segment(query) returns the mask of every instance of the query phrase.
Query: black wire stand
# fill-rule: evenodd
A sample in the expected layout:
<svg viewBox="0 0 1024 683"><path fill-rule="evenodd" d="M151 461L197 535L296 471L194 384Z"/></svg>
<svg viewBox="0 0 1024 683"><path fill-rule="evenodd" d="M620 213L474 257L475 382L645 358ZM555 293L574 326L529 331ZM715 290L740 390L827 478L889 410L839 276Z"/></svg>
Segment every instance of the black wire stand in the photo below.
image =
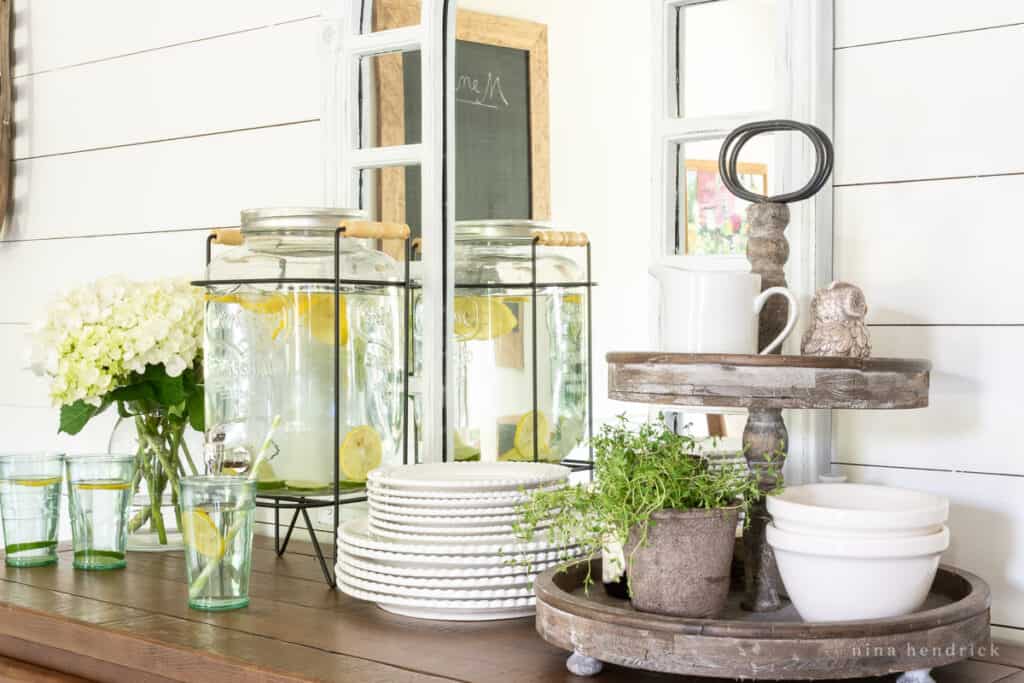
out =
<svg viewBox="0 0 1024 683"><path fill-rule="evenodd" d="M533 434L538 435L539 407L538 403L539 383L537 304L538 290L551 290L586 289L586 361L587 429L585 440L588 446L588 459L563 458L559 463L575 471L587 471L593 478L593 374L592 295L594 286L591 271L591 245L589 240L582 247L585 251L585 280L580 282L539 282L537 278L537 249L541 238L534 236L530 238L530 281L525 283L454 283L454 289L491 290L529 290L531 315L534 322L531 326L531 347L532 353L531 376ZM533 462L540 462L540 438L533 438ZM515 238L503 238L497 241L516 242ZM446 451L443 461L448 462Z"/></svg>
<svg viewBox="0 0 1024 683"><path fill-rule="evenodd" d="M334 486L307 492L284 490L256 491L256 507L272 509L274 513L274 545L277 556L284 556L300 515L306 526L314 552L327 584L333 588L336 584L335 568L337 561L337 541L331 543L331 561L328 565L324 550L318 539L309 511L314 509L333 508L333 528L337 530L340 520L340 506L367 501L365 486L343 488L340 476L338 454L341 444L340 422L337 418L337 408L340 404L340 337L339 326L334 324L333 380L335 413L333 462L334 468ZM191 281L192 285L201 287L255 285L322 285L333 286L334 320L339 320L342 287L397 287L403 290L402 448L402 463L409 464L409 368L411 343L410 260L410 241L405 239L404 277L401 281L383 280L346 279L340 277L340 244L347 228L339 227L334 234L334 278L256 278L201 280ZM210 265L215 235L209 235L206 241L206 265ZM281 511L292 511L283 539L281 535Z"/></svg>
<svg viewBox="0 0 1024 683"><path fill-rule="evenodd" d="M332 543L330 564L318 539L309 510L333 507L333 529L339 528L341 506L368 501L365 487L342 487L337 454L341 445L340 422L334 419L334 485L317 491L301 492L290 490L257 491L255 506L274 510L274 548L278 556L284 556L300 516L305 524L317 560L327 583L333 588L336 584L337 543ZM255 285L322 285L333 286L335 320L339 320L342 286L397 287L403 289L402 464L409 464L409 435L412 428L409 418L409 386L412 345L411 291L419 288L410 278L411 241L405 240L404 278L400 281L350 279L340 278L340 245L346 229L342 227L335 230L334 249L334 278L256 278L195 280L190 284L201 287ZM501 290L521 289L530 291L532 319L537 321L537 298L539 290L560 289L586 289L586 374L588 459L565 458L560 463L574 471L587 471L593 478L593 373L592 294L594 283L591 276L591 246L589 241L584 245L586 262L585 282L537 282L537 250L539 238L533 237L530 243L531 278L528 283L455 284L455 289ZM539 375L537 327L534 323L531 334L532 358L531 373L534 433L538 430L538 395ZM334 325L334 406L340 405L340 342L338 325ZM206 265L210 264L216 235L210 235L206 242ZM533 462L540 461L540 439L534 438ZM282 511L292 513L282 538ZM441 461L448 462L447 451Z"/></svg>

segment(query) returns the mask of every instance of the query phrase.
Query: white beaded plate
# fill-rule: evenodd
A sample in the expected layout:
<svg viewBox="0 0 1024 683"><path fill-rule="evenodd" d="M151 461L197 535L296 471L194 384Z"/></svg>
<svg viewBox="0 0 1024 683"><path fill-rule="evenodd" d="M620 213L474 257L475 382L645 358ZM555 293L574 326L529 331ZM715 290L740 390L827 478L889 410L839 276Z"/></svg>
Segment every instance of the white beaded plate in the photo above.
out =
<svg viewBox="0 0 1024 683"><path fill-rule="evenodd" d="M472 589L526 587L531 587L536 575L534 573L503 576L455 578L433 577L411 577L385 573L364 568L348 558L338 560L337 567L339 572L366 580L398 587L445 589Z"/></svg>
<svg viewBox="0 0 1024 683"><path fill-rule="evenodd" d="M524 571L532 571L534 566L538 563L565 561L579 556L579 551L569 552L561 550L550 550L537 552L479 555L443 555L391 552L351 545L339 539L339 552L343 551L347 555L376 560L395 566L415 568L434 568L467 567L488 568L507 567L506 573L520 573Z"/></svg>
<svg viewBox="0 0 1024 683"><path fill-rule="evenodd" d="M396 530L379 526L371 520L368 526L369 531L374 535L381 538L407 542L413 541L424 543L454 543L503 544L519 542L519 538L513 532L492 534L440 535L427 535L415 532Z"/></svg>
<svg viewBox="0 0 1024 683"><path fill-rule="evenodd" d="M348 584L343 580L338 580L339 589L355 598L377 603L384 610L402 615L427 619L465 621L478 621L514 618L532 615L535 611L536 598L530 597L488 600L447 600L399 597L360 589Z"/></svg>
<svg viewBox="0 0 1024 683"><path fill-rule="evenodd" d="M520 518L517 514L461 516L435 517L428 517L417 515L396 514L371 508L368 513L375 520L387 521L409 527L431 527L435 528L450 527L460 527L464 528L494 526L510 526Z"/></svg>
<svg viewBox="0 0 1024 683"><path fill-rule="evenodd" d="M474 555L479 556L492 555L505 556L563 550L548 539L526 542L515 539L511 542L492 544L478 544L472 540L467 541L424 543L416 543L379 537L369 531L366 517L352 520L339 528L338 535L339 540L346 545L375 550L412 555L448 556L457 555ZM572 549L565 549L568 554Z"/></svg>
<svg viewBox="0 0 1024 683"><path fill-rule="evenodd" d="M469 507L467 508L516 505L525 501L534 493L552 491L563 488L564 484L533 488L522 491L455 492L451 491L439 492L415 490L401 490L371 485L366 488L369 500L407 507Z"/></svg>
<svg viewBox="0 0 1024 683"><path fill-rule="evenodd" d="M534 574L559 565L561 561L553 560L534 562L528 566L514 564L508 565L496 565L480 567L443 567L431 566L413 567L396 565L384 560L358 556L350 553L344 548L339 546L339 562L375 572L396 576L411 578L438 578L457 579L530 576Z"/></svg>
<svg viewBox="0 0 1024 683"><path fill-rule="evenodd" d="M371 471L367 481L376 486L395 489L430 490L435 492L448 491L490 491L547 486L567 479L570 472L569 468L555 464L510 462L500 463L432 463L426 464L383 466Z"/></svg>
<svg viewBox="0 0 1024 683"><path fill-rule="evenodd" d="M535 595L532 587L520 586L488 588L429 588L398 586L363 579L350 574L342 570L338 575L338 579L358 589L402 597L426 598L452 600L484 600L529 597Z"/></svg>
<svg viewBox="0 0 1024 683"><path fill-rule="evenodd" d="M400 516L452 518L462 518L482 516L515 515L519 513L514 505L471 508L466 506L454 507L405 507L392 505L381 501L374 497L369 497L369 506L371 510L384 514Z"/></svg>
<svg viewBox="0 0 1024 683"><path fill-rule="evenodd" d="M430 527L413 527L403 523L375 518L371 513L369 519L369 524L374 530L385 529L398 532L422 534L424 536L440 536L451 535L466 536L489 535L513 535L515 531L512 524L504 524L489 526L481 526L459 527L454 526ZM535 528L544 528L551 525L549 520L535 526Z"/></svg>

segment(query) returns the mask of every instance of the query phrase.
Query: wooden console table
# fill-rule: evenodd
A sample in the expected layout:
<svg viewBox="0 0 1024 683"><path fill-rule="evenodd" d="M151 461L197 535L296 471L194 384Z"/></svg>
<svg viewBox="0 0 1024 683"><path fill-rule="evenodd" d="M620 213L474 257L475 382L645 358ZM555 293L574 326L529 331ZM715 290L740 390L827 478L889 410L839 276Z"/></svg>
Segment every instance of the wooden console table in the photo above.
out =
<svg viewBox="0 0 1024 683"><path fill-rule="evenodd" d="M357 681L361 683L420 683L445 681L562 682L580 681L565 670L565 652L545 643L536 633L533 619L480 623L428 622L396 616L327 588L311 555L313 549L293 541L289 555L277 559L270 539L257 537L250 607L236 612L206 613L189 610L185 601L184 559L180 553L154 554L131 553L125 571L91 573L73 570L66 550L57 566L32 569L0 568L0 679L15 681L97 681L153 683L170 681L292 683L299 681ZM1024 648L1001 645L999 656L959 663L933 672L939 683L1024 683ZM659 675L609 666L601 676L602 683L673 681L677 683L700 683L708 679ZM60 673L44 674L37 667ZM889 679L864 679L876 683Z"/></svg>

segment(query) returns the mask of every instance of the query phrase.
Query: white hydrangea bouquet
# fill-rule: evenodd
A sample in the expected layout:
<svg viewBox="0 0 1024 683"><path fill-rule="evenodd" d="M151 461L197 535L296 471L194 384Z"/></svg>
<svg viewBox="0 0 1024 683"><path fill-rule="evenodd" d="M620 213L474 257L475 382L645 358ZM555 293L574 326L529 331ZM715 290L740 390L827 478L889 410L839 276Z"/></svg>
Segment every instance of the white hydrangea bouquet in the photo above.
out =
<svg viewBox="0 0 1024 683"><path fill-rule="evenodd" d="M54 405L60 407L59 431L77 435L88 421L115 404L121 419L134 421L138 437L138 465L133 490L138 493L140 482L145 481L151 504L133 515L128 528L132 534L148 522L163 546L169 543L160 504L168 485L180 529L179 491L178 482L181 475L198 473L183 436L187 427L203 432L204 406L202 365L203 293L184 280L168 279L137 283L112 276L70 291L51 304L44 320L33 326L31 359L34 370L49 379L49 392Z"/></svg>

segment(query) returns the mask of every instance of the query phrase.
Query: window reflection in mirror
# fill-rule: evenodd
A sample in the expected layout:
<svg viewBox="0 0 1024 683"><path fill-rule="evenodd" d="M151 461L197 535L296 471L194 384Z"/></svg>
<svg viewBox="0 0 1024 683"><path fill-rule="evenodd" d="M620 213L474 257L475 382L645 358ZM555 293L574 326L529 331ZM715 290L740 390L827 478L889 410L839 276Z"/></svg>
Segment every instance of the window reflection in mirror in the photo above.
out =
<svg viewBox="0 0 1024 683"><path fill-rule="evenodd" d="M421 105L420 52L416 51L386 53L362 58L360 62L361 88L364 93L371 93L369 97L364 96L360 116L360 147L378 147L420 143L422 139L421 126Z"/></svg>
<svg viewBox="0 0 1024 683"><path fill-rule="evenodd" d="M677 28L680 39L678 84L679 116L690 117L736 114L770 110L773 106L775 71L776 0L716 0L680 6L677 10Z"/></svg>
<svg viewBox="0 0 1024 683"><path fill-rule="evenodd" d="M674 253L697 256L745 256L750 227L746 213L749 203L734 196L723 185L717 168L722 138L691 141L678 145L676 175L678 188L674 240ZM740 181L745 187L758 194L771 194L776 179L773 173L774 136L767 135L754 138L742 148L737 168Z"/></svg>

